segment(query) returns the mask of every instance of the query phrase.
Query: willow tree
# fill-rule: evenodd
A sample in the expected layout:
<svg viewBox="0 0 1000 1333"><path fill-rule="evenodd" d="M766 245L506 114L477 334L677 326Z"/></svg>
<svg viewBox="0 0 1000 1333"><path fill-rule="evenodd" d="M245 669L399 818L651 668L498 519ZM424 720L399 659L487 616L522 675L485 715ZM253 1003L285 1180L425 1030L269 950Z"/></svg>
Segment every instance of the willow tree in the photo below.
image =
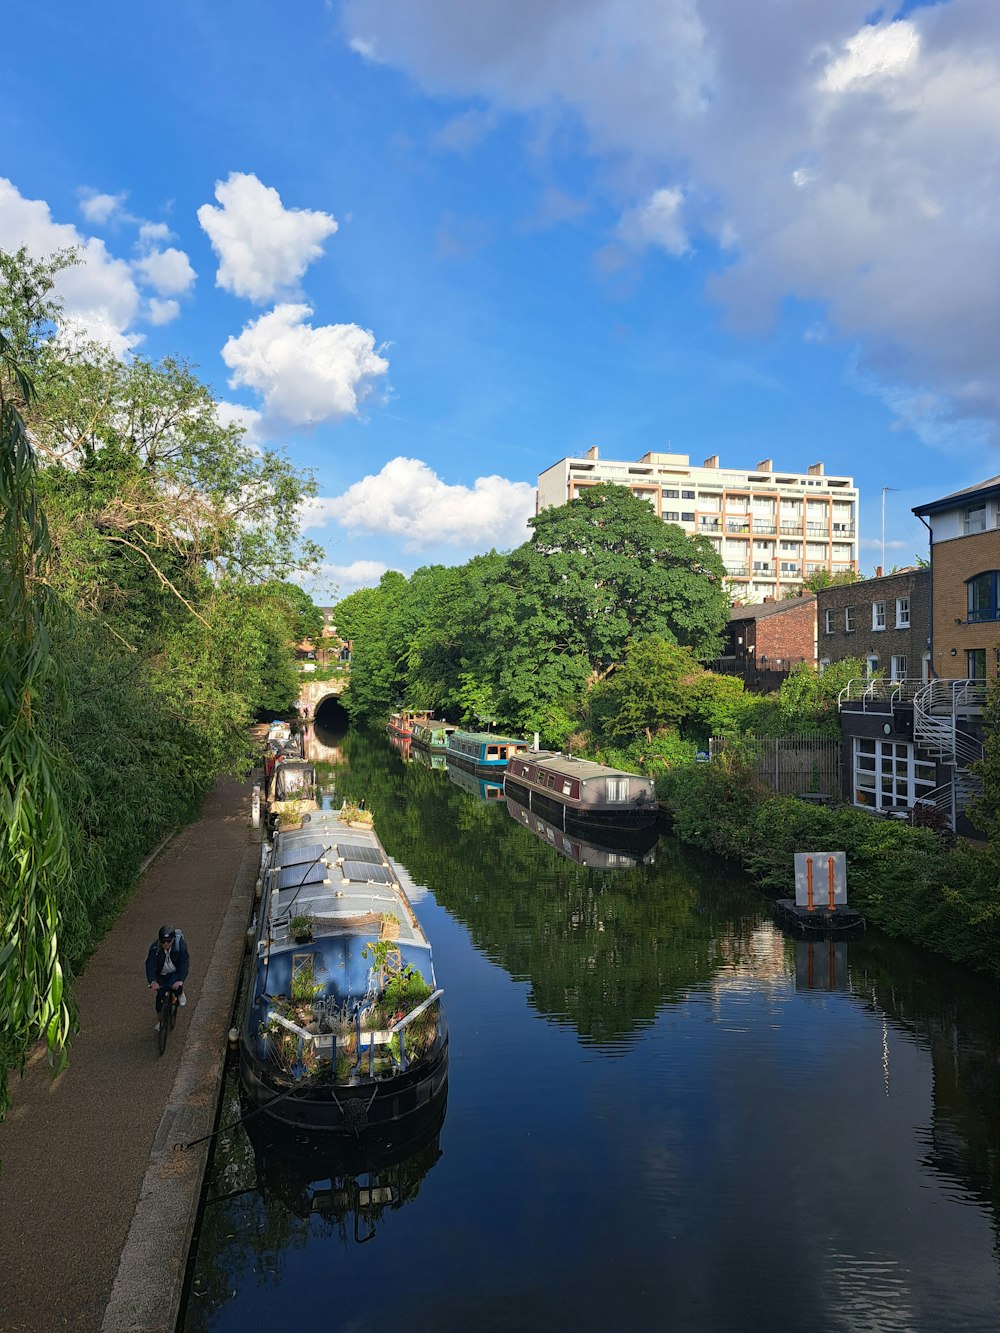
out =
<svg viewBox="0 0 1000 1333"><path fill-rule="evenodd" d="M62 1058L72 1023L60 956L60 895L69 880L69 857L56 779L56 758L41 729L38 700L52 667L49 631L54 608L45 577L49 543L46 521L36 495L36 462L21 412L31 403L34 386L17 359L13 343L0 331L0 576L6 635L0 642L0 1115L8 1105L6 1070L22 1066L31 1042L44 1037L52 1058Z"/></svg>

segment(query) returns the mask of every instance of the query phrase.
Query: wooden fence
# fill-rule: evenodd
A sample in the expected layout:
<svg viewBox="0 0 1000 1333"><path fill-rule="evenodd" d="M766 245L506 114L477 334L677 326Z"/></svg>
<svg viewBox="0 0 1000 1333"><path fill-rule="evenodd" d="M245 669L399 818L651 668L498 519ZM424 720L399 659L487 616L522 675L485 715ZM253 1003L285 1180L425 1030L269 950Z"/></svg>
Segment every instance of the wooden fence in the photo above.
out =
<svg viewBox="0 0 1000 1333"><path fill-rule="evenodd" d="M751 757L753 770L759 780L777 794L825 797L839 800L842 794L841 775L841 743L839 739L810 736L788 736L779 738L743 737L737 741L727 737L713 737L710 741L710 755L713 759L731 744L737 744Z"/></svg>

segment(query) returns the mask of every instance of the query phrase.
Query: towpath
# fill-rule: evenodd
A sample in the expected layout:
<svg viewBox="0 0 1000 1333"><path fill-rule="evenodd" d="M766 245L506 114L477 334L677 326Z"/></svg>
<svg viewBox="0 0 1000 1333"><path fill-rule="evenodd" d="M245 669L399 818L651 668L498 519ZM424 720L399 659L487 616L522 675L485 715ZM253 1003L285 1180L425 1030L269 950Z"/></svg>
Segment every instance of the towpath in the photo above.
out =
<svg viewBox="0 0 1000 1333"><path fill-rule="evenodd" d="M179 1153L173 1146L211 1131L259 856L258 840L249 827L250 786L225 779L208 796L199 821L181 830L152 861L131 899L76 983L81 1029L72 1045L69 1067L54 1079L41 1054L32 1060L24 1078L12 1080L13 1108L0 1132L0 1325L5 1333L173 1329L208 1148ZM152 997L142 969L148 947L163 922L182 928L192 953L187 1002L162 1059L157 1054Z"/></svg>

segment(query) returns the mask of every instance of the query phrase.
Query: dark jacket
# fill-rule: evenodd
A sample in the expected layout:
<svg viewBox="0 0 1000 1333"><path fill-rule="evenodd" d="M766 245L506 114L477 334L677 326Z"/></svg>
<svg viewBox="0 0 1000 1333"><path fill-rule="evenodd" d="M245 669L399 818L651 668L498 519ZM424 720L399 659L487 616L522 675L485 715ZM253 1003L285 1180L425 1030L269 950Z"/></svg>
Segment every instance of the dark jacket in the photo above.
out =
<svg viewBox="0 0 1000 1333"><path fill-rule="evenodd" d="M175 982L182 982L186 979L189 969L189 955L187 946L181 934L177 934L169 951L170 957L176 971L163 976L162 970L166 955L158 940L151 945L146 959L145 968L147 982L151 983L155 981L165 985L171 985Z"/></svg>

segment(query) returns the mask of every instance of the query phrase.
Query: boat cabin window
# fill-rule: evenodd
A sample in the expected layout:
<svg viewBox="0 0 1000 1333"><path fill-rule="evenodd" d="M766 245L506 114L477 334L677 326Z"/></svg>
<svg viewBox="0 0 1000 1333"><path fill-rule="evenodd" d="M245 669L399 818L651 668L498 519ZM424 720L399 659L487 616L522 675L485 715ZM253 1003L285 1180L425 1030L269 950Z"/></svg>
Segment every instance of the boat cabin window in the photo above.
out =
<svg viewBox="0 0 1000 1333"><path fill-rule="evenodd" d="M499 758L499 747L494 745L486 747L486 758Z"/></svg>
<svg viewBox="0 0 1000 1333"><path fill-rule="evenodd" d="M609 802L625 802L628 798L628 794L629 782L628 778L623 777L621 778L611 778L607 779L607 798Z"/></svg>

